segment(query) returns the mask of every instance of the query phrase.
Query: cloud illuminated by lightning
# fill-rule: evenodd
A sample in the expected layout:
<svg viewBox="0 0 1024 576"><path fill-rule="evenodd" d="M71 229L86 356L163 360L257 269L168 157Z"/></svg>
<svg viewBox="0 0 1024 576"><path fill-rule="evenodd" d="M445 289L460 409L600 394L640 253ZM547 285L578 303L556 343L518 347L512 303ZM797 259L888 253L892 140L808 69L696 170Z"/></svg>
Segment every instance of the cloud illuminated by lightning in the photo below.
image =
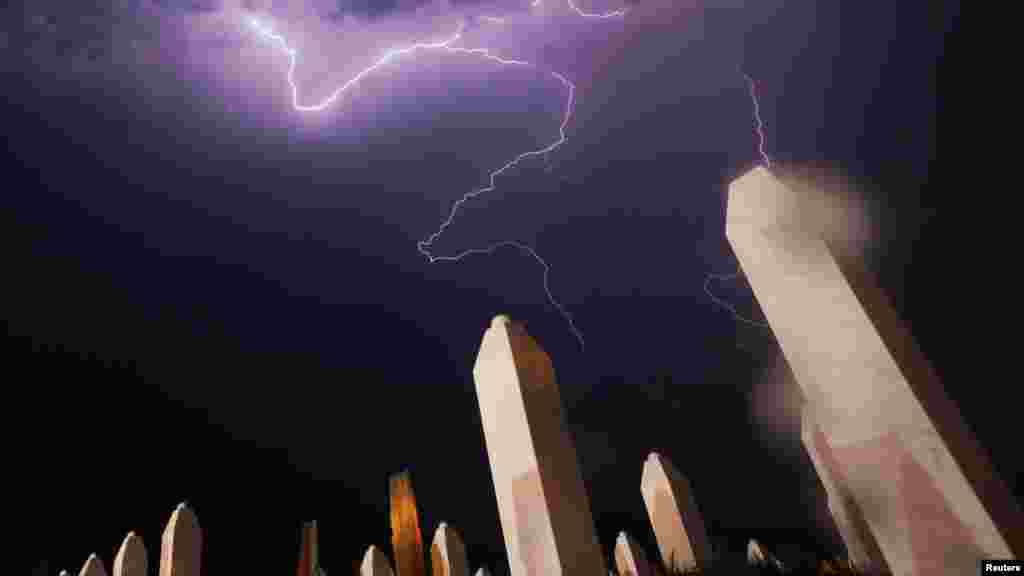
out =
<svg viewBox="0 0 1024 576"><path fill-rule="evenodd" d="M437 256L431 250L434 243L452 223L459 210L468 201L497 187L496 178L529 158L547 155L567 141L566 128L572 116L574 105L576 86L563 74L548 70L548 74L560 82L566 89L566 101L557 139L546 146L521 153L489 174L487 186L466 193L453 204L449 214L434 233L417 243L417 250L431 262L456 262L471 255L490 254L501 248L510 247L516 248L533 258L543 268L543 286L549 301L565 319L583 349L585 344L582 333L565 307L554 297L549 284L550 266L533 248L523 242L508 240L495 243L483 248L468 249L454 255ZM476 56L503 66L521 66L538 68L531 62L500 57L486 48L471 48L454 45L462 38L463 22L451 36L439 41L413 44L387 51L383 56L342 84L321 101L311 104L301 104L299 94L299 89L294 77L298 59L298 51L289 45L286 38L258 19L250 18L249 25L259 36L276 44L289 58L287 81L291 91L293 109L302 112L322 111L334 104L341 96L367 76L389 64L422 51L442 51L446 53ZM603 19L622 17L628 11L618 10L602 13L593 13L582 10L571 0L566 1L575 13L584 18ZM495 23L504 23L502 18L485 16L480 19ZM532 5L537 7L543 0L535 0Z"/></svg>
<svg viewBox="0 0 1024 576"><path fill-rule="evenodd" d="M722 281L731 281L738 278L743 274L739 266L736 272L725 274L709 274L704 283L704 291L713 302L729 311L735 320L757 327L770 328L769 324L748 318L739 313L736 306L714 295L710 288L710 284L713 280ZM753 108L753 115L755 123L755 130L758 137L758 152L765 167L769 169L772 167L772 161L766 150L764 124L760 111L760 104L754 80L740 69L740 72L748 84L748 89Z"/></svg>

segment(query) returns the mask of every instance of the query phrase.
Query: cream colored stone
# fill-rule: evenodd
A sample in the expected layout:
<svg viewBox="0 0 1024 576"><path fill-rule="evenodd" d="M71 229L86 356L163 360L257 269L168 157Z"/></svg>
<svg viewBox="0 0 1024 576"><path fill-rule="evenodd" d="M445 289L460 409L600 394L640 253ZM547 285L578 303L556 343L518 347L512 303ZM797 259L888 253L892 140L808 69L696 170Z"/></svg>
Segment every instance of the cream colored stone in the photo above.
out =
<svg viewBox="0 0 1024 576"><path fill-rule="evenodd" d="M123 541L115 557L113 565L113 576L147 576L148 569L147 560L147 553L142 540L135 532L130 532Z"/></svg>
<svg viewBox="0 0 1024 576"><path fill-rule="evenodd" d="M1011 494L996 476L985 455L882 292L859 263L835 250L826 240L828 223L821 220L810 199L802 197L764 168L756 168L730 184L726 233L740 264L796 378L811 406L837 468L832 473L861 514L890 568L899 576L976 568L978 559L1024 554L1024 522ZM837 510L841 500L831 499Z"/></svg>
<svg viewBox="0 0 1024 576"><path fill-rule="evenodd" d="M432 568L432 576L469 576L469 572L464 543L456 530L445 523L441 523L435 532L431 548Z"/></svg>
<svg viewBox="0 0 1024 576"><path fill-rule="evenodd" d="M102 563L96 554L91 554L79 572L79 576L107 576L107 574Z"/></svg>
<svg viewBox="0 0 1024 576"><path fill-rule="evenodd" d="M619 576L652 576L649 563L643 551L637 543L625 532L620 532L617 537L614 552L615 563Z"/></svg>
<svg viewBox="0 0 1024 576"><path fill-rule="evenodd" d="M385 554L379 550L376 546L370 545L364 556L360 569L360 576L394 576L391 566Z"/></svg>
<svg viewBox="0 0 1024 576"><path fill-rule="evenodd" d="M709 567L711 561L711 552L703 520L694 500L689 482L667 459L657 453L650 453L644 464L641 482L641 491L656 538L664 564L670 570L686 570Z"/></svg>
<svg viewBox="0 0 1024 576"><path fill-rule="evenodd" d="M816 422L811 408L805 406L802 413L801 428L802 442L825 489L829 510L835 526L844 543L850 564L864 573L873 573L888 570L883 555L863 518L863 514L851 496L847 487L836 477L838 464L834 462L834 457Z"/></svg>
<svg viewBox="0 0 1024 576"><path fill-rule="evenodd" d="M589 502L578 467L577 456L563 421L561 401L550 358L525 331L506 316L497 316L484 335L474 369L474 375L498 506L512 576L554 576L574 574L603 574L607 572L603 556L597 541Z"/></svg>
<svg viewBox="0 0 1024 576"><path fill-rule="evenodd" d="M159 576L200 576L201 570L202 536L196 515L182 502L173 512L162 535Z"/></svg>

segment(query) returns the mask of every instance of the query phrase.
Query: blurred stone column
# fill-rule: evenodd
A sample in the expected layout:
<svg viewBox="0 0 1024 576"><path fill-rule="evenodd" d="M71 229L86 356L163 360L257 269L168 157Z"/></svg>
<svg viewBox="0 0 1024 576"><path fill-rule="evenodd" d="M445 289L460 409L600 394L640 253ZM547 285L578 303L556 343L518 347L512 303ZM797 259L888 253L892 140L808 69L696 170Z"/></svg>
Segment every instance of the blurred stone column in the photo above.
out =
<svg viewBox="0 0 1024 576"><path fill-rule="evenodd" d="M730 183L726 235L791 368L815 414L828 451L834 458L842 485L863 516L890 568L897 574L973 573L981 558L1007 558L1024 554L1024 527L1020 511L1005 485L997 479L987 458L887 300L855 258L838 250L829 230L843 214L822 219L814 193L804 195L763 168L757 168Z"/></svg>
<svg viewBox="0 0 1024 576"><path fill-rule="evenodd" d="M833 523L843 541L849 561L860 571L866 574L872 574L890 572L883 556L859 508L847 489L841 472L824 435L816 423L810 408L806 406L803 411L801 431L803 444L825 489L828 508Z"/></svg>
<svg viewBox="0 0 1024 576"><path fill-rule="evenodd" d="M625 532L620 532L617 537L614 552L614 557L616 566L619 576L652 576L649 563L640 546Z"/></svg>

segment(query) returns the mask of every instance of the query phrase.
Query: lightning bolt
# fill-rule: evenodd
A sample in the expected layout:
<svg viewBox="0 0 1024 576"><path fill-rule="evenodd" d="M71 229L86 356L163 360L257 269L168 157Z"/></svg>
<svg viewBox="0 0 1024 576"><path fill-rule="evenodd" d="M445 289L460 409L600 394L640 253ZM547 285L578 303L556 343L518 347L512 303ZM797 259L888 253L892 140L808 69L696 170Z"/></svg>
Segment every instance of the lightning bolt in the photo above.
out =
<svg viewBox="0 0 1024 576"><path fill-rule="evenodd" d="M584 338L567 309L555 298L550 288L550 266L535 249L523 242L511 240L501 241L482 248L467 249L454 255L438 256L432 252L433 244L453 222L460 208L471 199L496 189L496 179L528 158L549 155L567 140L566 129L574 110L576 86L563 74L548 69L548 73L566 88L566 102L556 140L542 148L522 152L489 174L487 185L465 194L454 203L447 217L441 223L435 232L417 243L417 249L430 263L459 261L471 255L489 255L502 248L513 247L528 255L543 268L543 287L548 300L565 319L581 347L585 349ZM252 17L248 23L259 36L277 45L289 58L287 81L291 91L293 108L300 112L320 112L331 106L362 79L394 61L425 51L441 51L451 54L471 55L505 66L519 66L537 68L536 64L527 61L503 58L484 48L469 48L455 45L462 37L465 22L460 22L458 28L451 36L439 41L413 44L390 50L372 64L351 77L322 100L312 104L301 104L299 94L299 88L294 76L298 61L299 52L289 45L286 38L259 20ZM607 19L625 16L627 10L618 10L601 13L587 12L578 7L573 0L567 0L569 7L581 17L592 19ZM496 23L504 23L502 18L486 16L481 19ZM543 0L534 0L532 6L539 6Z"/></svg>
<svg viewBox="0 0 1024 576"><path fill-rule="evenodd" d="M742 275L742 269L738 267L736 272L725 274L709 274L704 283L704 291L713 302L729 311L735 320L754 326L764 328L770 328L769 324L745 317L738 311L734 305L714 295L710 288L711 281L733 281ZM766 151L764 123L761 116L759 99L757 94L755 81L743 71L739 71L746 81L748 86L748 91L753 107L753 115L755 123L755 131L758 136L758 152L765 167L771 170L772 160Z"/></svg>
<svg viewBox="0 0 1024 576"><path fill-rule="evenodd" d="M574 0L567 0L567 3L571 10L572 10L581 17L595 19L604 19L621 17L625 16L628 11L627 9L622 9L599 13L588 12L577 6ZM531 4L532 7L538 7L542 5L543 0L533 0Z"/></svg>
<svg viewBox="0 0 1024 576"><path fill-rule="evenodd" d="M567 0L569 7L580 16L585 18L600 19L604 19L622 17L627 13L626 9L615 10L603 13L593 13L587 12L581 9L575 4L574 0ZM536 1L535 5L540 3L540 0Z"/></svg>
<svg viewBox="0 0 1024 576"><path fill-rule="evenodd" d="M748 75L741 70L740 72L748 83L748 88L753 107L753 114L755 122L755 130L759 138L758 147L758 151L766 168L772 169L772 161L766 150L766 139L763 121L760 110L760 104L756 89L756 82Z"/></svg>

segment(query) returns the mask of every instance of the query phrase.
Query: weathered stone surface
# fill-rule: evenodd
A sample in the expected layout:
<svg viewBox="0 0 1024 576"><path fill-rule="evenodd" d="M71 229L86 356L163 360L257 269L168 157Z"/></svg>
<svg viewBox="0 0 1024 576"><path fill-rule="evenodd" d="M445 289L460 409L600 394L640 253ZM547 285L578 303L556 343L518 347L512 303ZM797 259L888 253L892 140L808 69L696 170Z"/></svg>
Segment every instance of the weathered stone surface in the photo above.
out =
<svg viewBox="0 0 1024 576"><path fill-rule="evenodd" d="M389 480L390 498L390 513L393 551L397 576L426 576L424 551L415 496L412 485L411 475L407 472L402 472L392 476Z"/></svg>
<svg viewBox="0 0 1024 576"><path fill-rule="evenodd" d="M115 557L112 574L115 576L147 576L148 571L147 558L147 553L142 540L135 532L130 532L123 541Z"/></svg>
<svg viewBox="0 0 1024 576"><path fill-rule="evenodd" d="M550 358L524 330L504 316L497 316L485 333L474 369L474 374L498 507L512 576L556 576L566 574L604 574L607 570L596 536L589 502L578 467L577 457L563 420L561 402Z"/></svg>
<svg viewBox="0 0 1024 576"><path fill-rule="evenodd" d="M161 551L159 576L200 576L201 570L202 537L201 530L196 515L182 502L174 511L161 537Z"/></svg>
<svg viewBox="0 0 1024 576"><path fill-rule="evenodd" d="M709 567L711 560L711 551L703 520L694 500L689 482L666 458L656 453L650 453L644 464L641 482L641 491L664 563L669 570L686 570Z"/></svg>
<svg viewBox="0 0 1024 576"><path fill-rule="evenodd" d="M96 554L91 554L79 572L79 576L107 576L107 574L102 563Z"/></svg>
<svg viewBox="0 0 1024 576"><path fill-rule="evenodd" d="M464 543L455 529L445 523L441 523L435 532L431 548L431 563L433 576L469 576L469 572Z"/></svg>
<svg viewBox="0 0 1024 576"><path fill-rule="evenodd" d="M367 550L360 566L360 576L395 576L386 555L375 546L371 545Z"/></svg>
<svg viewBox="0 0 1024 576"><path fill-rule="evenodd" d="M812 408L805 406L802 414L801 435L803 444L825 489L828 501L828 507L837 530L842 538L850 563L863 573L877 573L889 571L883 555L858 506L849 493L832 451L814 418Z"/></svg>
<svg viewBox="0 0 1024 576"><path fill-rule="evenodd" d="M318 548L318 530L316 521L303 523L301 534L300 552L297 570L297 576L318 576L317 571L319 569Z"/></svg>
<svg viewBox="0 0 1024 576"><path fill-rule="evenodd" d="M652 576L649 562L640 546L625 532L620 532L617 537L614 552L614 556L616 568L620 576Z"/></svg>
<svg viewBox="0 0 1024 576"><path fill-rule="evenodd" d="M726 234L759 303L810 405L835 465L832 476L856 505L892 571L902 576L935 573L970 573L982 558L1006 558L1024 555L1024 518L1006 486L997 477L985 454L886 298L859 262L835 249L825 240L824 223L817 221L803 199L766 169L758 167L730 184Z"/></svg>

